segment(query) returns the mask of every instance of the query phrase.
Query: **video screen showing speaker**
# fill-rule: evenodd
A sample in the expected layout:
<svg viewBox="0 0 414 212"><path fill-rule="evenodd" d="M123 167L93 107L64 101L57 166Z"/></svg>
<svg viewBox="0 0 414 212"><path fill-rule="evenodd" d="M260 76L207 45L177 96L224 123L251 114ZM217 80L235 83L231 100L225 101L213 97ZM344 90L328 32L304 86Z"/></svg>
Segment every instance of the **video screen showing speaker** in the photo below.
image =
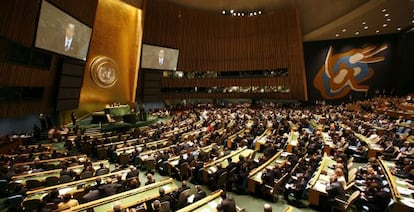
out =
<svg viewBox="0 0 414 212"><path fill-rule="evenodd" d="M78 59L85 61L87 56L91 35L92 29L48 2L43 0L41 6L35 43L35 47L43 49Z"/></svg>
<svg viewBox="0 0 414 212"><path fill-rule="evenodd" d="M167 70L176 70L178 61L179 51L178 49L167 48L163 47L145 44L143 44L142 49L141 69L142 68L148 69Z"/></svg>

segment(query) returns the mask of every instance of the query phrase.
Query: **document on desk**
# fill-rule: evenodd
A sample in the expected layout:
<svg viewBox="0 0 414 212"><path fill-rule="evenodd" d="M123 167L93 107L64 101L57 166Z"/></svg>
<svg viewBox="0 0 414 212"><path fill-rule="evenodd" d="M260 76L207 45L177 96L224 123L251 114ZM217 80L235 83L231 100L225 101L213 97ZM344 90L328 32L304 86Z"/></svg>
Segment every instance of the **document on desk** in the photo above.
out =
<svg viewBox="0 0 414 212"><path fill-rule="evenodd" d="M322 182L317 181L314 187L315 190L322 192L326 192L326 184L325 184Z"/></svg>
<svg viewBox="0 0 414 212"><path fill-rule="evenodd" d="M414 208L414 199L406 198L401 198L400 201L401 202L406 205L410 207L410 208Z"/></svg>

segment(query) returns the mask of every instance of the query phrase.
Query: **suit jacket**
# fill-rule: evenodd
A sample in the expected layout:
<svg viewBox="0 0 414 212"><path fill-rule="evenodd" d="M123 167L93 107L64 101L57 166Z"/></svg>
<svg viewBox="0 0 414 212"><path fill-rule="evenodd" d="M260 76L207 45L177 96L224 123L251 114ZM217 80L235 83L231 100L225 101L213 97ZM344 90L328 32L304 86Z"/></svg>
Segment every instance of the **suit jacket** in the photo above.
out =
<svg viewBox="0 0 414 212"><path fill-rule="evenodd" d="M333 199L338 198L342 200L346 200L347 199L345 193L345 191L341 183L337 181L330 184L326 187L326 190L328 194L328 196L330 200L335 200Z"/></svg>
<svg viewBox="0 0 414 212"><path fill-rule="evenodd" d="M102 188L106 195L109 196L116 194L118 191L118 189L122 187L122 185L117 183L113 183L115 184L106 184L102 186Z"/></svg>
<svg viewBox="0 0 414 212"><path fill-rule="evenodd" d="M78 54L79 46L79 42L76 37L76 35L72 40L69 49L66 49L65 46L65 35L64 33L55 38L53 45L53 48L57 50L58 52L59 53L71 56L77 56Z"/></svg>
<svg viewBox="0 0 414 212"><path fill-rule="evenodd" d="M195 202L204 198L207 196L205 191L200 191L195 194L193 202Z"/></svg>
<svg viewBox="0 0 414 212"><path fill-rule="evenodd" d="M218 208L220 211L227 212L234 212L238 211L236 209L236 205L234 199L233 199L229 197L230 198L227 198L223 200L222 200L221 204L219 204Z"/></svg>

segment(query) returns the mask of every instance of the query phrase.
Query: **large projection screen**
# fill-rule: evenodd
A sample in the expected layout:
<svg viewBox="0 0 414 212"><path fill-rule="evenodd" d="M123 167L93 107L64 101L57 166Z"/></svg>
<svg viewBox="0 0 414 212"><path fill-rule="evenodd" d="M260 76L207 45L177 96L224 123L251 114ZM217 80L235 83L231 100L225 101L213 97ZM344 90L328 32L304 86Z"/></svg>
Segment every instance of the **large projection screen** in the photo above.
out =
<svg viewBox="0 0 414 212"><path fill-rule="evenodd" d="M179 50L175 49L145 44L143 44L142 49L142 53L141 68L151 69L164 70L176 70L178 61Z"/></svg>
<svg viewBox="0 0 414 212"><path fill-rule="evenodd" d="M35 47L43 49L78 59L85 61L87 56L92 31L92 29L71 16L44 0L42 2L39 19L35 43Z"/></svg>

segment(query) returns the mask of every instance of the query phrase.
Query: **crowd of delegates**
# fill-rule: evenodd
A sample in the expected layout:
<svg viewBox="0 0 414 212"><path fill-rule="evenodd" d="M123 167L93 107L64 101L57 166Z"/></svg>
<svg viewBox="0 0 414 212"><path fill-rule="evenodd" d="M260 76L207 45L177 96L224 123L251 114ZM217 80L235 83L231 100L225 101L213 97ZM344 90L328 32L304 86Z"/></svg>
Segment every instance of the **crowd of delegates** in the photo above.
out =
<svg viewBox="0 0 414 212"><path fill-rule="evenodd" d="M278 152L286 150L290 132L295 129L299 136L291 154L286 155L286 163L264 169L261 176L262 184L259 192L265 199L269 196L276 180L288 175L283 184L285 198L289 201L291 196L300 199L306 198L306 192L324 154L324 136L329 136L332 142L331 158L335 160L334 171L329 177L327 205L335 206L335 198L343 199L349 183L348 159L353 158L359 162L364 162L368 164L358 169L355 189L364 188L358 204L361 207L368 207L370 211L378 211L380 201L383 206L389 203L390 195L376 161L368 161L369 144L361 140L359 134L375 142L381 149L379 156L395 161L397 165L394 174L402 176L410 182L414 181L414 149L411 132L411 120L400 117L390 117L382 113L376 113L377 109L399 110L398 105L404 100L400 98L377 98L348 104L308 106L267 104L253 106L247 105L216 106L208 105L174 112L172 120L158 123L144 128L138 128L128 132L127 136L121 135L113 137L93 138L86 136L79 136L73 141L67 141L65 146L87 152L94 159L103 148L108 159L116 163L120 161L116 149L135 146L134 151L121 153L128 156L128 162L124 167L118 166L115 171L123 169L128 163L131 169L126 181L120 177L98 180L95 186L90 187L82 198L75 201L66 196L56 196L56 191L52 191L43 202L47 203L61 201L56 206L60 208L68 207L74 204L90 201L119 192L139 187L141 183L138 178L139 168L144 168L139 156L149 150L153 150L150 156L155 160L155 170L148 170L146 174L147 180L144 186L155 182L153 175L156 169L161 175L172 174L182 180L190 179L195 184L207 183L212 190L220 188L245 193L247 189L248 176L250 172L264 163ZM210 173L206 183L202 178L204 165L209 164L222 157L228 155L234 150L244 147L255 148L258 140L263 134L266 141L260 149L258 156L240 157L236 163L230 157L225 168L219 163L215 164L215 171ZM151 203L151 208L157 208L160 202L170 201L171 208L176 209L184 205L177 205L181 189L186 189L186 182L179 191L171 195L164 196L164 191L160 190L160 199ZM7 168L12 167L14 160L2 156L3 165L1 171L1 177L9 180L13 174ZM166 172L169 158L179 157L178 165L170 173ZM223 203L217 208L222 211L233 211L225 209L227 205L234 205L234 200L223 195ZM67 165L62 164L62 174L69 175L74 180L78 179L77 175L67 170ZM167 138L168 142L147 148L147 143ZM90 171L94 177L98 171L93 169L89 162L85 162L84 171ZM227 172L226 184L218 185L220 177ZM307 121L313 120L323 127L319 130ZM24 188L20 187L13 194L24 194ZM197 186L197 193L202 193L196 199L206 194ZM189 171L188 175L183 176L182 170L187 167ZM203 128L200 132L184 136L188 132L196 131ZM226 145L231 136L232 141L230 146ZM182 129L186 129L177 133L170 133ZM201 149L210 146L208 150ZM244 129L244 133L238 133Z"/></svg>

